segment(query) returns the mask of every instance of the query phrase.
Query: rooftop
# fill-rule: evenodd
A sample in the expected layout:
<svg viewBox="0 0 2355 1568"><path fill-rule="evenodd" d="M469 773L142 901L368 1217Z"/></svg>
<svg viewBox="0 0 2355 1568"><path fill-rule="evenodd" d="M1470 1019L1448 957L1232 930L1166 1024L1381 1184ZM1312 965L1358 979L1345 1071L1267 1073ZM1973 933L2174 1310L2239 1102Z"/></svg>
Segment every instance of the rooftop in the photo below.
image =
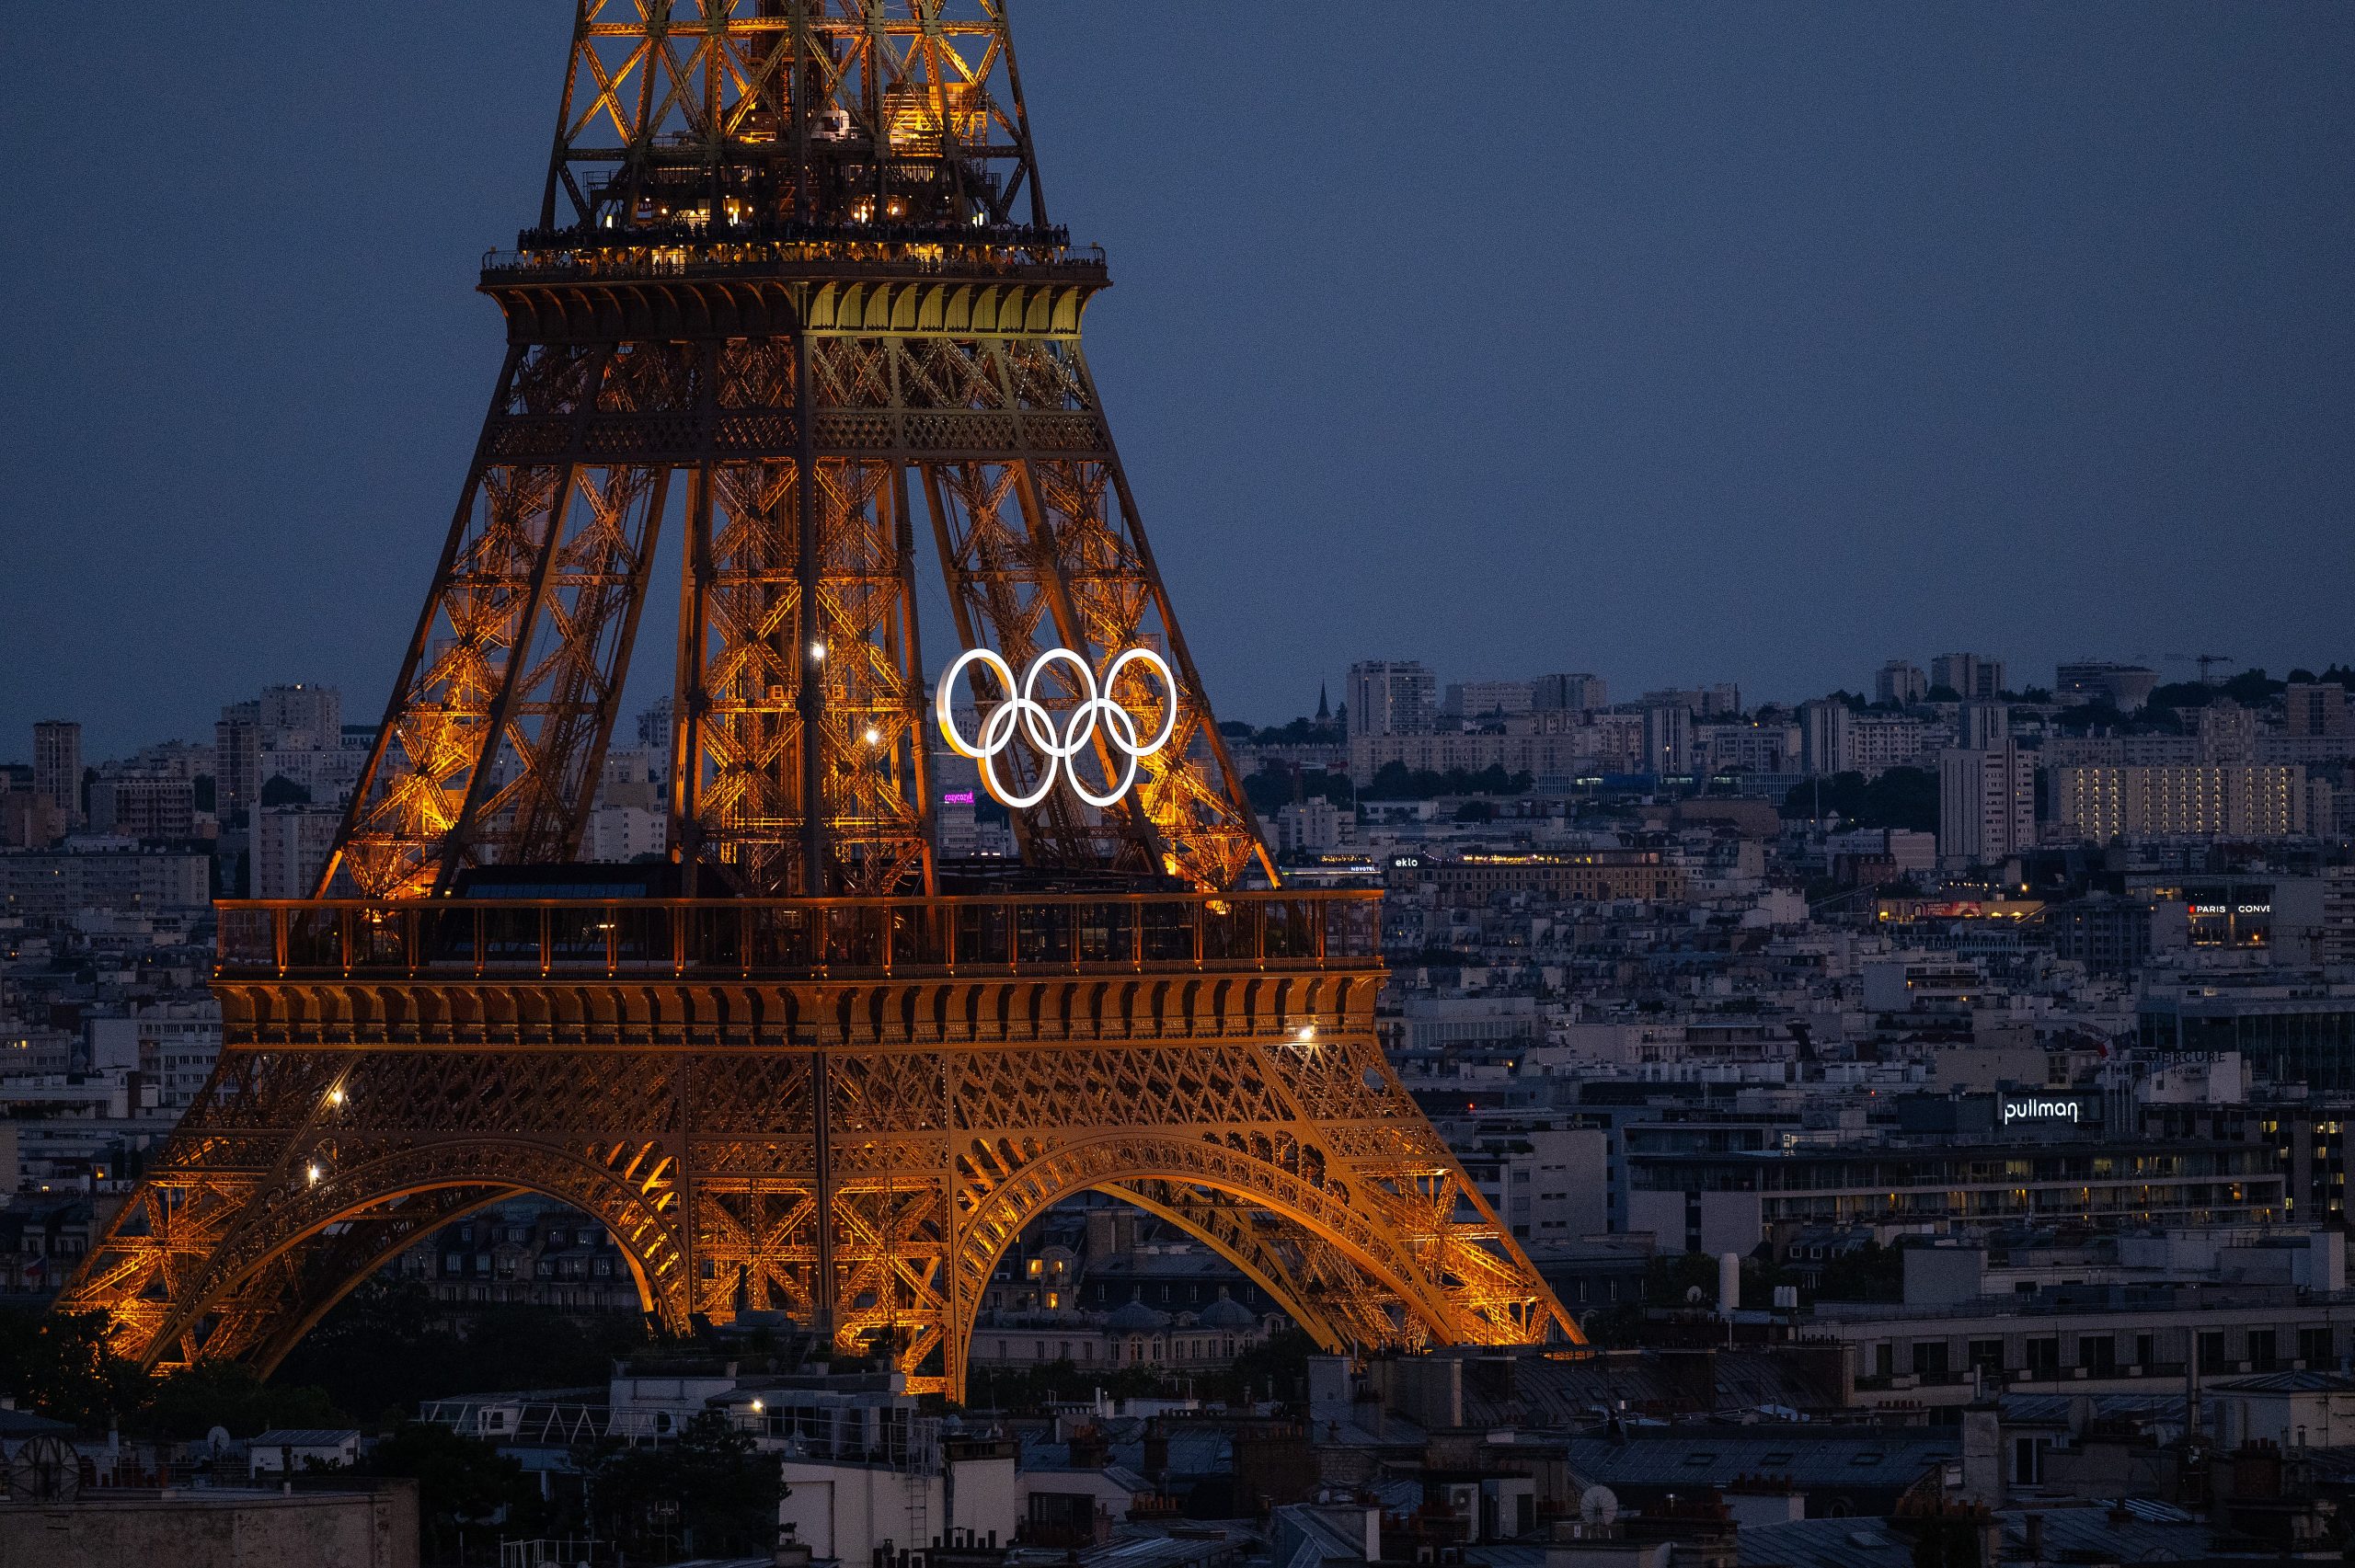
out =
<svg viewBox="0 0 2355 1568"><path fill-rule="evenodd" d="M1572 1438L1566 1447L1568 1466L1583 1482L1612 1486L1724 1486L1745 1477L1785 1477L1802 1486L1909 1486L1933 1467L1961 1459L1959 1433L1817 1431L1792 1425L1760 1433L1759 1428L1679 1429L1672 1432L1626 1436Z"/></svg>
<svg viewBox="0 0 2355 1568"><path fill-rule="evenodd" d="M2138 1511L2097 1506L2040 1508L2043 1561L2054 1562L2133 1562L2194 1561L2213 1555L2208 1528L2187 1520L2142 1517ZM1742 1528L1737 1540L1740 1568L1914 1568L1914 1540L1888 1521L1822 1517ZM2005 1510L1994 1516L2005 1541L2004 1561L2026 1561L2027 1513Z"/></svg>
<svg viewBox="0 0 2355 1568"><path fill-rule="evenodd" d="M1564 1361L1527 1355L1511 1357L1509 1374L1500 1379L1490 1377L1479 1358L1465 1368L1464 1413L1468 1425L1557 1428L1592 1425L1618 1409L1659 1415L1776 1407L1808 1411L1839 1404L1838 1379L1824 1376L1823 1363L1786 1353L1740 1350L1729 1352L1613 1353Z"/></svg>
<svg viewBox="0 0 2355 1568"><path fill-rule="evenodd" d="M2210 1385L2215 1392L2293 1394L2302 1393L2339 1393L2355 1392L2355 1378L2320 1370L2292 1370L2255 1376Z"/></svg>

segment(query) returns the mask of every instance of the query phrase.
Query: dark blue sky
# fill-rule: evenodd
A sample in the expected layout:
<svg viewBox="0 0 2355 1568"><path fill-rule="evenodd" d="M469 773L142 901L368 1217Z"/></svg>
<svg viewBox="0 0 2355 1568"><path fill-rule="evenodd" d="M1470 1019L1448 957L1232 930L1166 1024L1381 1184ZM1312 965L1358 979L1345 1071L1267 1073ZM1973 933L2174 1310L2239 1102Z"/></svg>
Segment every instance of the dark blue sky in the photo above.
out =
<svg viewBox="0 0 2355 1568"><path fill-rule="evenodd" d="M1018 1L1016 33L1053 216L1109 248L1117 286L1090 313L1089 349L1183 622L1223 715L1286 718L1356 657L1420 657L1453 679L1591 669L1620 692L1712 678L1786 698L1864 683L1881 658L1971 647L2045 681L2056 658L2224 654L2274 669L2353 656L2355 10L2340 5L1596 6ZM470 291L481 251L508 243L538 200L569 20L562 0L411 0L394 7L220 4L85 9L0 33L0 129L16 177L0 223L10 303L0 369L0 759L28 755L33 718L80 716L96 757L169 736L207 736L218 705L279 679L339 682L356 719L379 711L448 521L500 354L497 312ZM639 646L667 662L669 590L658 587Z"/></svg>

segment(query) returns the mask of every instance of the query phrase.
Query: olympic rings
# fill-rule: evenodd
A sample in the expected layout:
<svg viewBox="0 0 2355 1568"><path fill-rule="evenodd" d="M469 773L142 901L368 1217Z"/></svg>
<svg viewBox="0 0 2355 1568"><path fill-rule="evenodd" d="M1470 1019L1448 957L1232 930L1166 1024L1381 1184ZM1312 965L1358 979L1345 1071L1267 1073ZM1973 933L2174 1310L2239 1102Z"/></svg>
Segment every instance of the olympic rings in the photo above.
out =
<svg viewBox="0 0 2355 1568"><path fill-rule="evenodd" d="M1088 805L1101 808L1116 805L1132 787L1141 760L1159 752L1173 735L1178 715L1176 681L1166 662L1150 649L1132 648L1115 658L1104 674L1101 688L1084 656L1060 646L1038 654L1017 688L1009 664L987 647L968 649L952 663L936 686L936 712L943 738L958 754L980 762L982 777L992 796L1009 808L1028 809L1045 799L1061 770L1068 768L1071 788ZM977 742L969 744L957 728L950 698L958 680L975 661L986 665L1011 695L987 713ZM1109 694L1132 660L1142 660L1159 680L1168 699L1159 734L1141 744L1137 720ZM1001 786L993 761L1014 742L1017 727L1031 747L1047 760L1043 776L1028 795L1017 795ZM1109 793L1098 795L1081 780L1074 758L1096 740L1099 722L1108 746L1126 755L1125 770ZM1082 695L1059 736L1053 713L1034 694L1041 675L1058 663L1071 667Z"/></svg>

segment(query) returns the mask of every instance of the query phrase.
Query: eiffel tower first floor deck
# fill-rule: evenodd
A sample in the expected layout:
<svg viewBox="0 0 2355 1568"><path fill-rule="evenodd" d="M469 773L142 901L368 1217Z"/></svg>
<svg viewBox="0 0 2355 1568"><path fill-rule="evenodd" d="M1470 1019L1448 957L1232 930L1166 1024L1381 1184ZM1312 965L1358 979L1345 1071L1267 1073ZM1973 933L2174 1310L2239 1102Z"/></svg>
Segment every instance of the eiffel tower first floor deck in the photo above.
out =
<svg viewBox="0 0 2355 1568"><path fill-rule="evenodd" d="M438 1224L520 1193L544 1193L598 1218L621 1243L652 1323L675 1333L749 1310L782 1310L831 1334L842 1350L883 1356L922 1388L959 1391L973 1316L999 1255L1042 1209L1081 1191L1106 1191L1162 1216L1225 1254L1327 1345L1577 1341L1568 1320L1391 1071L1373 1030L1379 964L1320 942L1269 953L1263 910L1252 940L1140 962L1141 922L1124 960L1087 961L1081 933L1054 954L916 962L802 965L797 978L747 978L742 966L672 960L670 972L621 973L604 954L536 972L496 973L472 956L385 965L223 965L224 1055L214 1077L67 1295L68 1304L109 1310L127 1347L154 1362L226 1355L270 1365L341 1295Z"/></svg>

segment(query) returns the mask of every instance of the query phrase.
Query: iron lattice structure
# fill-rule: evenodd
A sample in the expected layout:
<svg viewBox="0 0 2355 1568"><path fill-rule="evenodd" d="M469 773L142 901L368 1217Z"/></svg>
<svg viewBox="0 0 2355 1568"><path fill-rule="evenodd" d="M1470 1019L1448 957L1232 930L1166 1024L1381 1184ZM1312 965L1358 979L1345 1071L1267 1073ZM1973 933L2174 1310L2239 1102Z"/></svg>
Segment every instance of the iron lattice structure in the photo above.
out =
<svg viewBox="0 0 2355 1568"><path fill-rule="evenodd" d="M671 1331L775 1307L954 1393L981 1286L1026 1220L1071 1193L1107 1190L1163 1216L1230 1256L1327 1345L1576 1342L1575 1329L1393 1076L1374 1040L1374 896L1281 894L1162 585L1079 341L1105 267L1049 223L1001 5L986 0L581 0L540 220L482 273L509 329L501 376L390 708L314 901L221 907L224 1051L217 1072L63 1299L113 1313L123 1343L150 1362L239 1356L270 1367L340 1295L441 1223L524 1192L553 1196L602 1219L629 1255L649 1315ZM1013 821L1026 864L1133 892L948 894L934 853L914 579L918 531L932 535L961 641L1022 668L1059 646L1102 668L1127 647L1163 654L1173 688L1131 674L1108 693L1147 735L1172 727L1124 801L1097 811L1060 787ZM684 530L669 815L678 898L465 898L477 867L565 863L579 855L665 522Z"/></svg>
<svg viewBox="0 0 2355 1568"><path fill-rule="evenodd" d="M565 860L578 852L673 482L685 485L671 841L691 868L714 867L734 891L771 895L887 894L932 885L913 578L919 519L938 548L960 636L1021 667L1055 644L1099 657L1141 645L1164 652L1179 678L1174 693L1135 678L1119 696L1156 728L1175 701L1177 728L1123 810L1098 816L1059 794L1017 826L1034 864L1120 865L1223 887L1267 867L1255 826L1160 582L1079 341L1082 313L1106 270L1048 224L1005 25L996 0L581 0L541 222L483 275L509 326L509 355L440 566L323 892L422 896L475 864Z"/></svg>

